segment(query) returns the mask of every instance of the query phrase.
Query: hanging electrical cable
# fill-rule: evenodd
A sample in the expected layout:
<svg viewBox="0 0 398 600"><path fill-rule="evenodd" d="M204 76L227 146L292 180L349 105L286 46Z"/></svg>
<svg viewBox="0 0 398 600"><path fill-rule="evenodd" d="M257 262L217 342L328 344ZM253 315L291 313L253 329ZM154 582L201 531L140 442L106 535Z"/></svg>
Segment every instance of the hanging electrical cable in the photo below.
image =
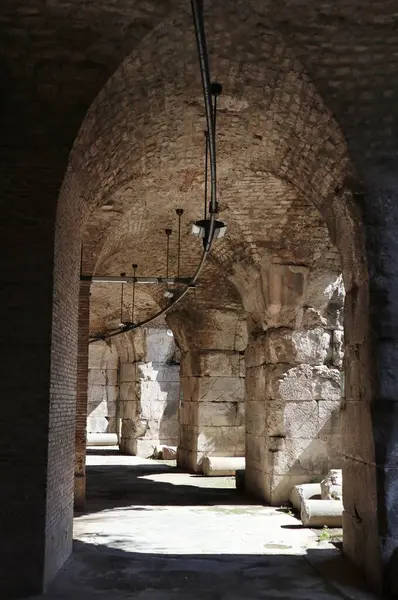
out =
<svg viewBox="0 0 398 600"><path fill-rule="evenodd" d="M166 248L166 278L168 278L169 274L169 261L170 241L170 237L172 233L172 229L166 229L165 231L167 239Z"/></svg>
<svg viewBox="0 0 398 600"><path fill-rule="evenodd" d="M121 292L120 311L120 326L124 327L123 314L123 307L124 289L124 282L122 282L121 285ZM121 273L120 276L123 277L125 276L125 273Z"/></svg>
<svg viewBox="0 0 398 600"><path fill-rule="evenodd" d="M137 263L132 265L133 269L133 275L134 279L133 284L132 305L131 316L131 323L134 324L135 301L136 278L136 272L138 267Z"/></svg>
<svg viewBox="0 0 398 600"><path fill-rule="evenodd" d="M198 54L204 100L207 129L206 151L209 157L210 167L210 197L209 210L210 218L207 220L207 156L206 161L205 189L206 199L205 219L194 224L191 232L203 238L203 251L201 259L194 274L184 289L178 293L173 293L174 300L154 315L139 323L121 324L122 328L90 338L89 343L109 338L146 325L163 315L185 296L190 288L195 287L212 245L213 239L223 237L226 228L225 224L217 220L216 216L218 211L216 171L216 119L215 114L217 106L217 97L221 94L222 86L218 83L210 84L210 73L203 15L203 0L191 0L191 4Z"/></svg>
<svg viewBox="0 0 398 600"><path fill-rule="evenodd" d="M208 131L204 131L205 139L205 159L204 182L204 219L206 222L207 218L207 210L208 192L207 194L208 186L208 165L209 143L209 135Z"/></svg>
<svg viewBox="0 0 398 600"><path fill-rule="evenodd" d="M183 208L179 208L175 210L178 217L178 236L177 257L177 278L181 277L180 276L180 266L181 244L181 219L184 212Z"/></svg>
<svg viewBox="0 0 398 600"><path fill-rule="evenodd" d="M166 236L167 240L166 247L166 283L168 279L169 277L169 261L170 241L170 237L172 233L172 229L165 229ZM173 298L174 294L170 289L169 291L168 283L167 283L166 284L166 289L163 296L169 299Z"/></svg>

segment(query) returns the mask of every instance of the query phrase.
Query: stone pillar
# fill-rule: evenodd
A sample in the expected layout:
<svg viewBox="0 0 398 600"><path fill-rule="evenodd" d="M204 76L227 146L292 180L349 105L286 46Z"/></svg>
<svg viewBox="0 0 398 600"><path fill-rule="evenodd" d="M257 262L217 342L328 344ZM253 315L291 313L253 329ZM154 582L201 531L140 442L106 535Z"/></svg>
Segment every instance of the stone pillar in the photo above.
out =
<svg viewBox="0 0 398 600"><path fill-rule="evenodd" d="M78 339L77 375L76 392L76 419L75 442L75 468L74 491L74 507L80 509L84 508L85 501L86 479L85 467L86 451L86 432L88 377L89 331L90 307L90 282L80 281L79 298Z"/></svg>
<svg viewBox="0 0 398 600"><path fill-rule="evenodd" d="M123 453L145 457L152 456L155 447L160 444L177 445L178 439L179 360L173 336L164 328L146 328L137 332L132 336L134 352L122 352L120 376L120 399L121 433L120 448Z"/></svg>
<svg viewBox="0 0 398 600"><path fill-rule="evenodd" d="M342 326L337 316L342 306L342 288L338 275L312 273L306 268L280 264L264 267L255 282L242 288L245 305L250 312L252 329L245 354L246 366L246 489L274 505L286 503L293 487L298 484L319 480L333 467L341 467L342 459L341 451L340 412L341 407L340 346ZM331 306L333 294L338 297L339 304L337 309Z"/></svg>
<svg viewBox="0 0 398 600"><path fill-rule="evenodd" d="M398 284L398 197L397 164L390 165L386 157L375 172L369 167L366 173L369 192L358 197L365 225L368 277L359 269L353 270L347 291L345 307L345 408L342 421L344 456L343 481L343 542L344 552L388 598L398 598L398 504L398 310L397 296Z"/></svg>
<svg viewBox="0 0 398 600"><path fill-rule="evenodd" d="M111 340L106 341L100 341L89 345L88 392L87 415L87 433L118 433L117 417L118 413L119 379L119 356L116 344Z"/></svg>
<svg viewBox="0 0 398 600"><path fill-rule="evenodd" d="M178 466L187 470L196 472L200 471L203 458L207 456L244 456L244 364L243 353L246 343L246 324L236 312L212 310L202 313L191 310L172 313L167 319L174 332L181 350L181 382L182 402L180 406L180 438L178 448Z"/></svg>
<svg viewBox="0 0 398 600"><path fill-rule="evenodd" d="M28 113L34 107L27 105L16 107L16 114L26 115L23 127L3 129L2 140L9 176L1 178L2 216L0 220L0 262L2 277L0 300L4 316L0 334L2 350L2 430L0 438L1 473L0 548L1 575L0 580L0 598L8 599L39 595L68 557L72 549L77 341L79 256L78 227L73 220L59 222L59 231L68 238L70 253L54 251L56 200L66 165L60 158L53 135L41 141L38 136L39 128L31 127L36 133L29 135ZM5 113L5 122L14 123ZM8 101L4 106L12 107L14 102ZM19 147L21 154L12 154ZM21 352L27 359L21 362Z"/></svg>

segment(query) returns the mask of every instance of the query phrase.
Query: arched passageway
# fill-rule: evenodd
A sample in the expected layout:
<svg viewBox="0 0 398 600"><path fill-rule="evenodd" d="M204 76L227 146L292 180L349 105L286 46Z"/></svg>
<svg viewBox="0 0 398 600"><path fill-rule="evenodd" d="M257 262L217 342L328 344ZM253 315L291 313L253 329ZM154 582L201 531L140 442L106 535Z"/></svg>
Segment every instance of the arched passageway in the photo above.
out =
<svg viewBox="0 0 398 600"><path fill-rule="evenodd" d="M164 272L163 233L178 206L184 207L186 223L201 215L203 139L203 109L189 6L184 3L121 5L108 12L99 2L93 23L90 6L77 15L56 2L46 8L5 2L3 22L4 127L2 197L7 200L2 225L2 267L6 283L1 293L8 315L3 332L8 350L4 393L19 402L5 402L7 426L2 444L7 498L13 508L4 512L5 593L9 595L38 592L63 564L71 550L76 397L81 408L86 406L89 322L87 283L78 283L82 242L84 247L83 269L100 275L129 270L133 261L152 275ZM344 464L344 550L375 587L396 595L394 568L398 533L394 505L396 478L395 449L395 260L395 152L396 90L388 74L396 68L395 6L349 3L317 8L309 1L298 14L288 1L275 5L253 1L228 7L213 3L206 7L213 73L224 85L219 122L219 161L220 213L228 223L228 236L217 244L198 288L169 317L177 335L194 345L182 347L189 370L193 352L201 369L209 352L243 353L236 336L227 345L218 321L224 313L248 317L250 335L260 340L258 352L272 344L269 329L288 328L288 345L295 346L293 330L312 330L323 322L300 321L305 315L319 318L333 295L314 306L307 294L319 274L342 274L345 291L345 403L341 411ZM118 317L117 296L92 289L92 331L112 326ZM160 289L144 289L137 309L142 316L164 303ZM195 241L184 231L183 273L189 273L201 254ZM29 347L31 358L22 376L15 366L20 347ZM186 455L197 461L194 436L189 430ZM246 368L264 366L263 374L281 360L249 365L246 353ZM14 578L13 564L24 565L24 577ZM17 530L9 525L9 513L21 522ZM198 324L215 314L201 333ZM312 299L323 296L315 282ZM190 370L187 379L203 376ZM27 492L20 494L21 477Z"/></svg>

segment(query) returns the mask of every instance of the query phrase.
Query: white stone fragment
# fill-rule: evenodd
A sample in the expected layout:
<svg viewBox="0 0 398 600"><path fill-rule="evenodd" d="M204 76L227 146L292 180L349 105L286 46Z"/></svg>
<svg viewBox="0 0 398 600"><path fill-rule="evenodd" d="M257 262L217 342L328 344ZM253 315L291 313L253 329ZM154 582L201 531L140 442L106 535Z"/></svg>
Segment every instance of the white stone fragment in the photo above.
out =
<svg viewBox="0 0 398 600"><path fill-rule="evenodd" d="M290 501L296 511L300 512L302 501L310 499L321 499L321 487L320 483L309 483L295 486L292 490L290 497Z"/></svg>
<svg viewBox="0 0 398 600"><path fill-rule="evenodd" d="M300 515L302 522L305 527L323 527L325 526L334 528L338 527L342 527L342 522L343 504L341 501L329 500L317 500L311 499L309 500L304 500L301 504L301 511Z"/></svg>
<svg viewBox="0 0 398 600"><path fill-rule="evenodd" d="M155 447L154 452L154 456L159 459L164 460L176 460L177 456L177 446L161 445L159 445Z"/></svg>
<svg viewBox="0 0 398 600"><path fill-rule="evenodd" d="M118 438L116 433L91 433L87 435L87 446L113 446L118 444Z"/></svg>
<svg viewBox="0 0 398 600"><path fill-rule="evenodd" d="M202 470L204 475L209 476L234 476L237 470L245 469L245 457L207 457L203 459L202 466Z"/></svg>
<svg viewBox="0 0 398 600"><path fill-rule="evenodd" d="M335 500L342 501L342 469L333 469L329 471L326 477L321 483L321 496L322 500Z"/></svg>

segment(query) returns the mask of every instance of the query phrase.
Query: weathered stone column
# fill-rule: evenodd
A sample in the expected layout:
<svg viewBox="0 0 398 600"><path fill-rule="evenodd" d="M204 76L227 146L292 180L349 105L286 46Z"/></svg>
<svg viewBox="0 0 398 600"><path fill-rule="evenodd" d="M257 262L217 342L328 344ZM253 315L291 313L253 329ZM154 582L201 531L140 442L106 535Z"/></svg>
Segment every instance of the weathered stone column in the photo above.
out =
<svg viewBox="0 0 398 600"><path fill-rule="evenodd" d="M75 443L75 463L74 504L76 508L83 509L85 502L86 478L85 468L86 450L86 432L88 389L89 322L90 316L90 282L80 281L79 298L78 335L77 383L76 384L76 420Z"/></svg>
<svg viewBox="0 0 398 600"><path fill-rule="evenodd" d="M121 435L120 448L123 453L145 457L151 456L155 447L160 444L177 445L178 437L179 364L174 339L165 328L145 328L134 333L131 337L131 347L121 351L120 394Z"/></svg>
<svg viewBox="0 0 398 600"><path fill-rule="evenodd" d="M244 456L244 361L242 353L246 345L246 324L239 314L233 311L210 310L204 313L192 310L172 313L167 319L174 332L181 351L181 381L182 401L180 407L180 437L178 449L178 466L195 472L200 471L202 459L207 456Z"/></svg>
<svg viewBox="0 0 398 600"><path fill-rule="evenodd" d="M118 407L119 385L119 356L117 346L112 339L106 342L102 341L90 344L89 349L88 390L87 429L87 433L118 433Z"/></svg>
<svg viewBox="0 0 398 600"><path fill-rule="evenodd" d="M342 306L343 290L337 275L311 273L308 269L291 265L272 264L263 267L256 278L242 286L243 273L237 274L236 282L241 291L245 306L250 313L251 331L246 352L246 488L273 505L287 503L291 490L295 485L321 479L331 467L340 467L342 463L340 425L341 391L340 373L341 361L341 324L336 316Z"/></svg>

